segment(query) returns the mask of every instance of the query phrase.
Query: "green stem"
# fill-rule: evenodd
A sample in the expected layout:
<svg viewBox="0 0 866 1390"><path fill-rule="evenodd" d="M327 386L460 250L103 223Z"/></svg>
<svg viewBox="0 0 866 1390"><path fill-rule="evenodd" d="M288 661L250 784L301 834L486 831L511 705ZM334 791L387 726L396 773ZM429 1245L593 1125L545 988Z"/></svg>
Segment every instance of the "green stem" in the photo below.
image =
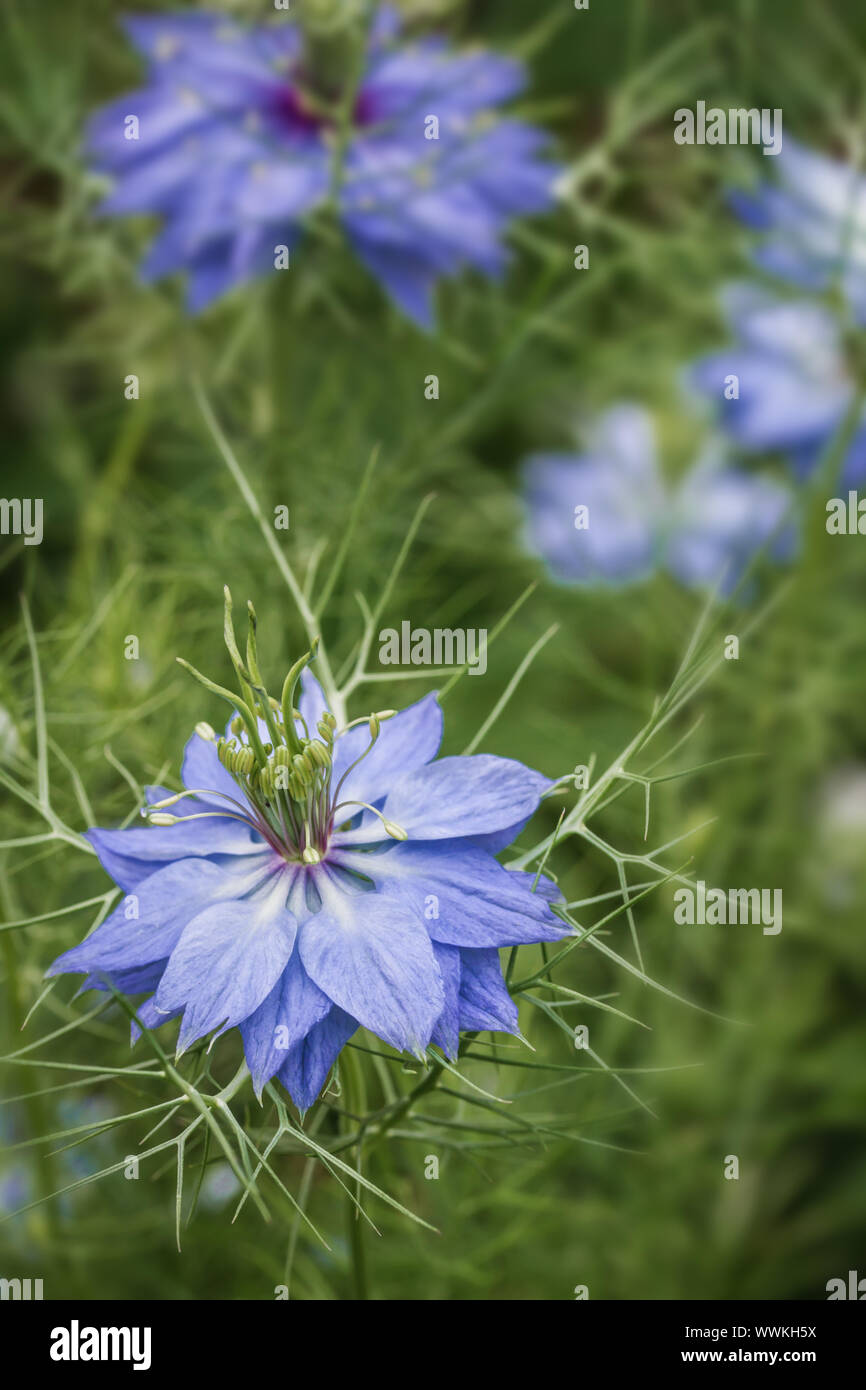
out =
<svg viewBox="0 0 866 1390"><path fill-rule="evenodd" d="M367 1301L369 1297L367 1275L366 1254L364 1244L364 1225L353 1201L347 1197L346 1202L351 1261L352 1297L353 1301Z"/></svg>
<svg viewBox="0 0 866 1390"><path fill-rule="evenodd" d="M192 378L193 395L218 450L234 479L290 591L310 641L320 643L317 653L318 675L330 708L342 726L346 720L344 695L337 689L317 618L311 608L263 513L256 497L214 413L207 396L198 378Z"/></svg>
<svg viewBox="0 0 866 1390"><path fill-rule="evenodd" d="M424 1077L382 1121L370 1135L367 1143L370 1148L381 1142L390 1130L404 1118L418 1100L437 1085L444 1068L442 1063L435 1062Z"/></svg>

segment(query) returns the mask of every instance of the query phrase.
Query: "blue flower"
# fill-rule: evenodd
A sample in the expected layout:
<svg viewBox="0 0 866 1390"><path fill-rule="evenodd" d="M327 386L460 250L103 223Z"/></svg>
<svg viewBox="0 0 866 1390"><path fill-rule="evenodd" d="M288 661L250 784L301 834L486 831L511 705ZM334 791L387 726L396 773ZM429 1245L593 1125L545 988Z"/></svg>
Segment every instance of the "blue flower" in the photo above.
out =
<svg viewBox="0 0 866 1390"><path fill-rule="evenodd" d="M751 453L780 452L789 456L799 476L809 474L848 416L857 389L846 359L841 331L835 317L819 301L784 299L746 282L727 286L722 296L725 312L737 341L730 347L703 357L689 372L689 384L717 408L722 426L741 450ZM842 466L841 486L855 487L866 478L866 412L862 424L855 433ZM726 394L726 383L736 376L738 395Z"/></svg>
<svg viewBox="0 0 866 1390"><path fill-rule="evenodd" d="M87 144L96 169L114 179L101 210L110 214L156 213L164 224L141 269L147 282L181 270L188 272L187 307L195 313L235 285L275 268L277 248L296 244L304 219L327 204L334 207L359 258L403 311L426 328L432 324L432 292L437 280L470 265L491 276L501 273L507 261L501 238L510 217L548 209L557 170L539 157L546 136L517 120L498 118L494 109L520 92L525 79L521 63L488 53L457 54L436 37L408 44L399 40L395 12L384 6L374 18L345 139L338 120L343 93L320 91L308 68L303 34L293 23L245 29L214 14L128 18L125 30L147 61L147 85L102 109L91 122Z"/></svg>
<svg viewBox="0 0 866 1390"><path fill-rule="evenodd" d="M532 456L525 465L525 493L528 512L527 545L546 562L554 578L563 583L621 585L638 582L664 566L689 588L720 584L724 593L733 590L754 553L768 543L775 558L789 555L794 533L784 522L791 501L787 490L775 482L726 465L715 442L675 486L668 487L659 470L652 420L641 407L625 404L613 408L601 418L587 454L551 454Z"/></svg>
<svg viewBox="0 0 866 1390"><path fill-rule="evenodd" d="M107 1152L106 1128L110 1125L114 1112L104 1096L92 1096L77 1100L62 1097L57 1106L57 1122L69 1136L74 1130L87 1131L87 1148L71 1144L55 1150L55 1157L64 1179L71 1184L96 1174L100 1166L99 1155ZM31 1203L36 1204L39 1199L33 1164L19 1150L25 1138L17 1129L13 1118L6 1109L0 1108L0 1153L4 1157L0 1167L0 1213L4 1219ZM71 1210L72 1194L67 1192L61 1196L62 1209L67 1213Z"/></svg>
<svg viewBox="0 0 866 1390"><path fill-rule="evenodd" d="M763 182L754 192L736 192L730 202L746 222L763 235L755 250L755 260L762 268L802 288L818 291L835 289L843 293L857 322L866 325L866 179L850 165L821 155L786 137L783 150L773 161L775 179Z"/></svg>
<svg viewBox="0 0 866 1390"><path fill-rule="evenodd" d="M559 939L569 933L549 905L560 896L552 882L503 868L494 856L516 837L551 784L545 777L510 759L488 756L437 758L443 719L435 694L399 713L387 712L338 731L316 680L305 670L298 710L293 706L294 668L278 715L275 702L260 705L257 719L235 716L221 739L201 725L186 746L181 776L190 796L148 788L152 828L94 829L88 833L102 864L126 895L118 907L83 943L58 957L47 974L86 973L85 987L149 995L136 1014L150 1028L181 1015L178 1052L210 1033L239 1027L256 1091L277 1076L302 1110L313 1104L340 1050L361 1024L398 1050L419 1054L432 1042L455 1058L460 1031L517 1029L517 1010L501 976L499 946ZM163 810L167 801L187 807L176 816Z"/></svg>

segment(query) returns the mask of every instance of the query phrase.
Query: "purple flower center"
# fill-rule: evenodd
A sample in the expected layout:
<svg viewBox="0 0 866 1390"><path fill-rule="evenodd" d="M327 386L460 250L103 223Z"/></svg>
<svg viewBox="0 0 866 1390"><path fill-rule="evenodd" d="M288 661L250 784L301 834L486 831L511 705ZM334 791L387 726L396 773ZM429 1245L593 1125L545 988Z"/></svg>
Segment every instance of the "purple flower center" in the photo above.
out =
<svg viewBox="0 0 866 1390"><path fill-rule="evenodd" d="M271 104L272 115L279 126L292 136L309 136L336 129L338 122L338 110L316 96L307 94L301 86L285 83L275 89ZM356 130L374 125L378 118L377 104L374 94L362 88L358 94L353 111L352 122Z"/></svg>
<svg viewBox="0 0 866 1390"><path fill-rule="evenodd" d="M328 123L322 115L316 112L301 92L294 86L285 83L276 90L273 102L273 111L277 121L292 134L300 135L316 133Z"/></svg>

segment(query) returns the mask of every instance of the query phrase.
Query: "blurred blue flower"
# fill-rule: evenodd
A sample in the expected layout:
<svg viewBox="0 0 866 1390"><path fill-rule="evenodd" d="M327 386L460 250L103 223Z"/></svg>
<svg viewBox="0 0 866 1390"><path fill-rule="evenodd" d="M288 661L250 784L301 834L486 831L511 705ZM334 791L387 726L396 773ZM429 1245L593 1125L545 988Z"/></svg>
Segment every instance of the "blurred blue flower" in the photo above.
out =
<svg viewBox="0 0 866 1390"><path fill-rule="evenodd" d="M754 251L756 262L764 269L800 287L818 291L837 289L843 293L857 322L866 325L866 180L853 166L809 150L786 136L783 151L772 161L774 178L763 182L755 191L732 193L731 202L737 212L752 228L764 234Z"/></svg>
<svg viewBox="0 0 866 1390"><path fill-rule="evenodd" d="M736 343L703 358L688 372L688 384L717 408L720 423L738 448L750 453L781 452L788 455L800 477L809 474L849 414L857 389L848 367L841 330L835 316L819 302L811 300L786 300L746 282L727 286L721 297ZM866 478L866 412L861 426L856 430L843 463L840 482L843 487L855 487ZM731 377L736 377L738 396L725 389Z"/></svg>
<svg viewBox="0 0 866 1390"><path fill-rule="evenodd" d="M181 1014L179 1052L210 1032L239 1027L256 1091L276 1075L302 1110L314 1102L341 1048L361 1024L395 1048L420 1055L432 1041L454 1058L461 1030L517 1030L517 1010L501 977L499 946L558 939L569 932L549 908L559 893L550 881L504 869L493 857L516 837L551 783L511 759L488 756L435 758L442 736L442 713L433 694L383 723L363 721L336 736L319 684L305 671L297 724L257 767L249 737L230 737L236 718L217 744L208 728L187 742L182 772L185 787L196 793L174 824L88 832L103 866L128 896L90 937L55 961L47 973L84 972L91 989L110 982L126 994L151 994L136 1012L148 1028ZM286 790L275 775L280 767L291 768ZM149 788L150 804L172 794Z"/></svg>
<svg viewBox="0 0 866 1390"><path fill-rule="evenodd" d="M83 1098L61 1098L57 1104L58 1129L69 1131L67 1139L53 1152L64 1186L93 1175L97 1172L108 1149L105 1131L98 1127L104 1123L107 1127L116 1112L102 1095ZM0 1108L0 1152L6 1161L0 1166L0 1214L11 1214L39 1199L39 1185L36 1181L36 1165L43 1161L43 1156L20 1149L9 1162L4 1151L23 1140L11 1114ZM67 1215L72 1208L73 1193L64 1193L60 1199L61 1209Z"/></svg>
<svg viewBox="0 0 866 1390"><path fill-rule="evenodd" d="M719 586L729 594L755 552L768 543L773 557L781 560L791 553L794 534L786 519L791 499L786 489L774 481L728 466L716 440L682 479L669 488L659 470L652 420L646 411L637 405L621 404L602 416L586 454L541 454L528 458L524 470L528 547L544 560L554 578L563 583L624 585L637 582L665 567L687 587Z"/></svg>
<svg viewBox="0 0 866 1390"><path fill-rule="evenodd" d="M32 1197L32 1181L26 1157L21 1152L15 1153L10 1160L7 1150L22 1139L14 1124L11 1112L4 1107L0 1107L0 1155L3 1159L0 1163L0 1213L4 1216L24 1206Z"/></svg>
<svg viewBox="0 0 866 1390"><path fill-rule="evenodd" d="M432 292L437 280L470 265L493 277L506 266L502 235L511 216L543 211L551 205L556 168L539 157L546 135L520 121L498 118L494 109L520 92L526 78L521 63L485 52L455 53L438 37L408 43L399 37L396 12L386 6L376 12L346 131L339 122L345 94L319 91L307 69L303 32L291 23L245 29L217 15L151 16L126 19L126 32L147 61L147 84L96 113L86 141L96 169L114 180L101 211L112 214L154 213L164 224L141 269L145 281L186 270L188 308L195 313L237 284L276 267L278 247L293 247L306 216L331 202L359 258L406 314L426 328L432 324Z"/></svg>

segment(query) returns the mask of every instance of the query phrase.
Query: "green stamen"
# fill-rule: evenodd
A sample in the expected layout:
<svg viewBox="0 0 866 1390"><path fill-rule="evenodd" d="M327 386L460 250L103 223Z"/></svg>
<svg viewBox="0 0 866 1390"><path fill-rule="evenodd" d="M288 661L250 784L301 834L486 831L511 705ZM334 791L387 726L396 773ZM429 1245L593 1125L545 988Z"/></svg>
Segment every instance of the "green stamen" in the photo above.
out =
<svg viewBox="0 0 866 1390"><path fill-rule="evenodd" d="M241 689L237 695L209 680L182 659L177 659L207 690L231 704L236 712L230 723L231 737L218 737L209 723L201 722L195 728L200 737L215 744L218 760L235 781L243 795L234 803L238 811L207 812L177 818L163 809L189 793L180 793L150 808L148 818L154 825L173 825L186 820L218 815L240 820L259 833L287 862L313 867L325 858L335 822L340 790L348 774L367 756L379 737L381 722L396 714L392 709L374 713L347 726L367 723L371 741L343 775L336 790L332 789L333 757L338 721L329 710L317 721L314 738L294 703L301 672L316 658L317 642L291 667L283 683L281 700L276 700L266 690L259 666L256 613L251 603L247 604L249 623L245 656L241 655L234 632L231 592L224 588L224 640ZM369 806L392 838L406 840L408 834ZM259 720L267 725L267 742L259 734Z"/></svg>

